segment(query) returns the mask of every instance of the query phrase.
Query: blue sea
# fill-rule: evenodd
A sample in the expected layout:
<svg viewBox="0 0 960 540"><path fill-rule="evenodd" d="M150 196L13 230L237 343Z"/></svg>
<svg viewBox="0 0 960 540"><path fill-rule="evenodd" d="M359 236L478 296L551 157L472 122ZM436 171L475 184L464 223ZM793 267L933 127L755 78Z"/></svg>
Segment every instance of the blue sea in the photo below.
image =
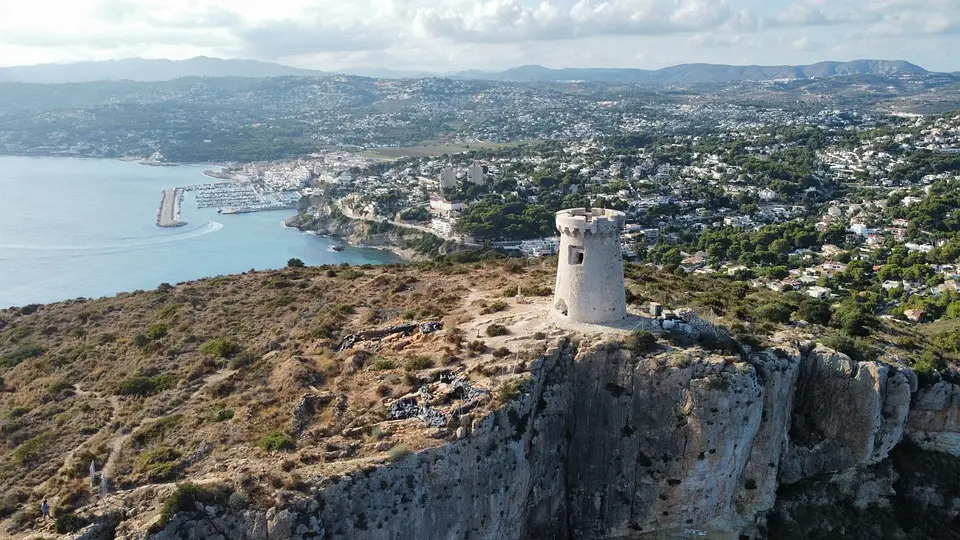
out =
<svg viewBox="0 0 960 540"><path fill-rule="evenodd" d="M294 211L278 211L220 216L215 209L197 209L189 192L184 200L180 219L189 225L164 230L155 226L163 188L215 182L202 174L202 166L154 167L112 160L18 157L0 157L0 307L57 301L77 297L97 298L131 290L156 288L161 282L174 283L205 277L283 267L290 258L299 258L309 265L349 263L356 264L397 262L401 259L386 251L349 248L339 253L329 250L336 240L304 234L281 224Z"/></svg>

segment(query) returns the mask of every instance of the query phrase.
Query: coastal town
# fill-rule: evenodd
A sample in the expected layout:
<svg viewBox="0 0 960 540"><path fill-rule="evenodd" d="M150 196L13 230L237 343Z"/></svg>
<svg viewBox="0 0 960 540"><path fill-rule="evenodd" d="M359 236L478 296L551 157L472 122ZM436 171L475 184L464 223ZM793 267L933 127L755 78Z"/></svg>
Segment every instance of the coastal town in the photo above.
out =
<svg viewBox="0 0 960 540"><path fill-rule="evenodd" d="M947 207L960 180L960 114L880 117L829 110L792 119L793 128L783 128L784 112L772 117L770 123L739 122L709 134L648 137L638 134L600 136L434 156L389 159L348 151L331 151L289 161L252 163L227 167L220 174L267 189L285 192L314 203L306 213L318 217L334 209L349 219L380 223L429 235L447 246L489 246L518 256L535 257L554 254L559 244L551 224L552 213L563 207L592 206L623 210L629 219L621 239L625 258L690 273L727 275L757 287L796 292L829 303L849 298L852 289L876 285L878 310L912 321L937 320L950 312L960 316L957 267L949 262L960 248L953 207Z"/></svg>

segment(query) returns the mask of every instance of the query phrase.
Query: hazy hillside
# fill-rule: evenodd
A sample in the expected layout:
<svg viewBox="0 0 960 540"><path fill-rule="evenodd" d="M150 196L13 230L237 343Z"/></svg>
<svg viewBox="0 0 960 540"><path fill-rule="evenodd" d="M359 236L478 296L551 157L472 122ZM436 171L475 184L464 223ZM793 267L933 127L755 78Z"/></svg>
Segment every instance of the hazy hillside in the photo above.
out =
<svg viewBox="0 0 960 540"><path fill-rule="evenodd" d="M232 60L204 57L197 57L192 59L176 61L160 59L156 60L135 58L131 59L63 64L47 64L31 66L0 68L0 81L39 83L58 83L124 80L154 82L170 80L183 77L242 77L259 78L283 76L313 76L325 74L318 71L295 68L274 63L262 62L250 60Z"/></svg>
<svg viewBox="0 0 960 540"><path fill-rule="evenodd" d="M658 70L588 68L584 69L552 69L541 66L523 66L500 72L482 72L474 71L458 73L455 77L513 81L551 81L580 80L596 82L617 82L646 84L720 82L740 80L760 81L764 80L824 77L838 75L875 75L926 74L927 70L905 61L867 60L857 60L850 62L825 62L804 66L739 66L708 64L688 64L669 67Z"/></svg>

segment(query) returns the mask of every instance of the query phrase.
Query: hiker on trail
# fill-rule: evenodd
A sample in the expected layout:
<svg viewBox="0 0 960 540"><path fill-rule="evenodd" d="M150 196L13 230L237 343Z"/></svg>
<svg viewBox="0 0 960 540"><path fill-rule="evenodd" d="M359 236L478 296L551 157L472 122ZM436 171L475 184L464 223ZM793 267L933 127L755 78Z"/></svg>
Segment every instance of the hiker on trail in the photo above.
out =
<svg viewBox="0 0 960 540"><path fill-rule="evenodd" d="M49 516L50 509L46 499L44 499L41 504L40 509L42 516L42 520L46 520L50 519L50 514Z"/></svg>

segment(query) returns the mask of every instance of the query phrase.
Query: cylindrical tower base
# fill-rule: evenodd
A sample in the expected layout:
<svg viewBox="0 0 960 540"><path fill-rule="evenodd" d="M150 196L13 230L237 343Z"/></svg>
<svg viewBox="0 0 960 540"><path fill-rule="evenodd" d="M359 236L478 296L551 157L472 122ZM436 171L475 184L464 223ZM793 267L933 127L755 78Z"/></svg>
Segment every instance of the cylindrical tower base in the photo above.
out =
<svg viewBox="0 0 960 540"><path fill-rule="evenodd" d="M625 222L625 215L621 212L611 210L578 208L559 211L556 216L556 223L561 239L553 310L569 321L596 324L619 321L626 317L626 308L622 256L619 236Z"/></svg>

